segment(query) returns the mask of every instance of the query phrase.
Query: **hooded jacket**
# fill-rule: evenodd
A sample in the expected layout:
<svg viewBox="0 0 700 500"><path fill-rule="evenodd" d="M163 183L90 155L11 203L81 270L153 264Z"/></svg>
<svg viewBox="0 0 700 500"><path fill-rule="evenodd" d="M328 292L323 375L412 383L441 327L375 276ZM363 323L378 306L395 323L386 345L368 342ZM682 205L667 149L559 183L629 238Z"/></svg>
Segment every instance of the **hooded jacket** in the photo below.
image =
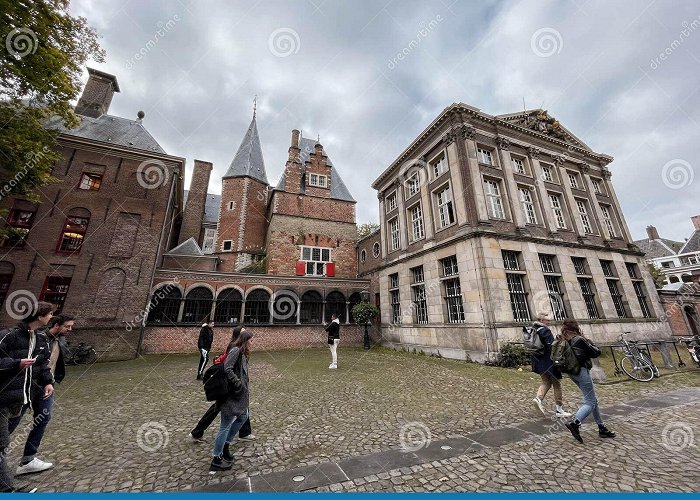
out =
<svg viewBox="0 0 700 500"><path fill-rule="evenodd" d="M340 338L339 332L340 328L340 322L338 318L335 318L325 329L328 333L329 344L331 340L335 340Z"/></svg>
<svg viewBox="0 0 700 500"><path fill-rule="evenodd" d="M551 346L554 340L554 336L548 326L536 321L533 325L545 348L543 353L539 355L532 355L531 358L533 372L539 374L544 374L552 376L558 379L562 379L562 375L559 369L554 366L551 357Z"/></svg>

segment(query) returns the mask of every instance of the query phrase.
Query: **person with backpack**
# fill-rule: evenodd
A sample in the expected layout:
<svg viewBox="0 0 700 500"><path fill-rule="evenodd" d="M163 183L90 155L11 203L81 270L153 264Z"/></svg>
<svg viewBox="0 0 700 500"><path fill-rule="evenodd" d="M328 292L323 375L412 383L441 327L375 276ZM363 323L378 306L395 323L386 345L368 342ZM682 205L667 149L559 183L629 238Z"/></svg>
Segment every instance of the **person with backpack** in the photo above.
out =
<svg viewBox="0 0 700 500"><path fill-rule="evenodd" d="M204 433L220 413L219 403L215 401L200 419L189 435L192 440L197 441L202 441ZM257 437L253 435L249 417L239 431L239 440L252 441ZM238 339L239 335L245 331L245 326L241 325L234 328L232 334L232 342ZM214 364L221 364L225 362L227 353L225 352L214 360Z"/></svg>
<svg viewBox="0 0 700 500"><path fill-rule="evenodd" d="M331 317L331 322L326 326L325 330L328 334L328 341L329 347L331 351L332 359L329 369L337 369L337 348L339 343L340 335L340 322L337 316L334 312Z"/></svg>
<svg viewBox="0 0 700 500"><path fill-rule="evenodd" d="M542 312L537 315L537 320L528 332L524 333L524 343L526 350L531 351L532 372L539 374L542 379L536 395L533 401L537 409L546 416L543 401L550 388L553 388L555 403L555 416L561 418L571 417L571 413L567 412L563 409L563 400L561 384L562 373L553 363L551 359L551 347L554 337L549 327L549 313ZM526 334L530 335L529 339Z"/></svg>
<svg viewBox="0 0 700 500"><path fill-rule="evenodd" d="M208 361L208 353L210 352L213 341L214 334L213 329L214 325L214 321L210 321L203 324L200 330L198 341L198 349L200 353L200 358L197 375L197 380L202 380L205 368Z"/></svg>
<svg viewBox="0 0 700 500"><path fill-rule="evenodd" d="M226 396L218 401L221 414L220 428L215 440L212 452L212 460L210 466L210 471L220 471L232 469L234 458L230 451L230 445L233 439L248 418L249 396L249 386L248 363L252 334L247 331L242 331L236 340L231 342L228 347L224 369L229 388Z"/></svg>
<svg viewBox="0 0 700 500"><path fill-rule="evenodd" d="M568 345L573 356L578 364L578 371L573 367L573 363L567 362L570 366L568 376L579 388L584 398L584 403L577 411L572 421L565 424L575 439L581 443L584 443L580 433L581 424L591 413L598 426L600 438L614 438L616 433L608 429L602 419L593 383L590 374L592 366L591 359L596 358L601 354L599 348L584 336L576 321L568 319L563 322L562 330L559 339Z"/></svg>

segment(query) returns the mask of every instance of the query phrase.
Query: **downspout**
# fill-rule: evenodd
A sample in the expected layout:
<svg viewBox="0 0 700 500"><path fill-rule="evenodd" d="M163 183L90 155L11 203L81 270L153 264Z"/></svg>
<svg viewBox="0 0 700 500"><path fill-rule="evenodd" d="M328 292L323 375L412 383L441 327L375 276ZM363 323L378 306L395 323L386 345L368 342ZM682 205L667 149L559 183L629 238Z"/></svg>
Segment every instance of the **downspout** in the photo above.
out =
<svg viewBox="0 0 700 500"><path fill-rule="evenodd" d="M147 299L144 311L147 310L150 303L152 289L156 271L160 257L161 247L164 235L168 213L170 212L177 179L179 179L180 173L180 169L175 169L173 173L173 178L169 195L166 213L166 220L163 221L161 232L159 239L153 268L147 294ZM145 334L145 326L147 318L147 314L144 314L141 323L139 337L136 350L136 357L138 358L141 354L142 345ZM175 216L173 215L169 230L172 230L172 224Z"/></svg>

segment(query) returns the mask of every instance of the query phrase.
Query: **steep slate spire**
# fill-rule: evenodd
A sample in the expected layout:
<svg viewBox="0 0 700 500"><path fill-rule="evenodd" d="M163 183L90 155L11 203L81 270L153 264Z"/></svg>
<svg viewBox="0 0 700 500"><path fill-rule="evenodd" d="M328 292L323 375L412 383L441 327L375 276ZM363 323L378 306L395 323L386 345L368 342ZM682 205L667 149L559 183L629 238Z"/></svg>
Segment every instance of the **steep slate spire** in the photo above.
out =
<svg viewBox="0 0 700 500"><path fill-rule="evenodd" d="M266 175L262 151L256 124L256 115L254 110L253 118L247 131L232 162L231 163L227 172L223 177L223 179L239 177L250 177L269 185Z"/></svg>

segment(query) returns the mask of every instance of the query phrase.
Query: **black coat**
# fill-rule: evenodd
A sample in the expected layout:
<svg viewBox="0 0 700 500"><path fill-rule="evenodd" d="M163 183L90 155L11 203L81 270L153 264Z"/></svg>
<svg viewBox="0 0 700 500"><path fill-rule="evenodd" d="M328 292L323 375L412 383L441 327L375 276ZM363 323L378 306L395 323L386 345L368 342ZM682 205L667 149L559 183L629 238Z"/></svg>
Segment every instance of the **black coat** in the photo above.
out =
<svg viewBox="0 0 700 500"><path fill-rule="evenodd" d="M531 355L532 371L539 374L547 374L556 377L557 379L561 379L562 375L558 368L554 367L551 357L551 345L554 341L554 337L550 329L542 323L537 322L533 325L545 348L544 352L539 355Z"/></svg>
<svg viewBox="0 0 700 500"><path fill-rule="evenodd" d="M16 327L6 331L0 340L0 406L8 406L28 403L35 398L43 396L44 386L55 383L48 365L50 353L48 338L44 334L38 333L31 335L26 323L21 323ZM36 358L35 364L22 370L19 369L20 359Z"/></svg>
<svg viewBox="0 0 700 500"><path fill-rule="evenodd" d="M593 343L581 336L575 336L570 341L570 345L577 360L580 366L590 370L592 367L591 359L599 357L602 352Z"/></svg>
<svg viewBox="0 0 700 500"><path fill-rule="evenodd" d="M213 341L214 333L212 328L207 325L203 325L201 329L199 334L198 343L198 349L204 349L210 352Z"/></svg>
<svg viewBox="0 0 700 500"><path fill-rule="evenodd" d="M330 344L332 340L334 340L341 338L339 334L340 326L338 321L333 321L328 325L327 325L325 329L328 333L328 339Z"/></svg>

